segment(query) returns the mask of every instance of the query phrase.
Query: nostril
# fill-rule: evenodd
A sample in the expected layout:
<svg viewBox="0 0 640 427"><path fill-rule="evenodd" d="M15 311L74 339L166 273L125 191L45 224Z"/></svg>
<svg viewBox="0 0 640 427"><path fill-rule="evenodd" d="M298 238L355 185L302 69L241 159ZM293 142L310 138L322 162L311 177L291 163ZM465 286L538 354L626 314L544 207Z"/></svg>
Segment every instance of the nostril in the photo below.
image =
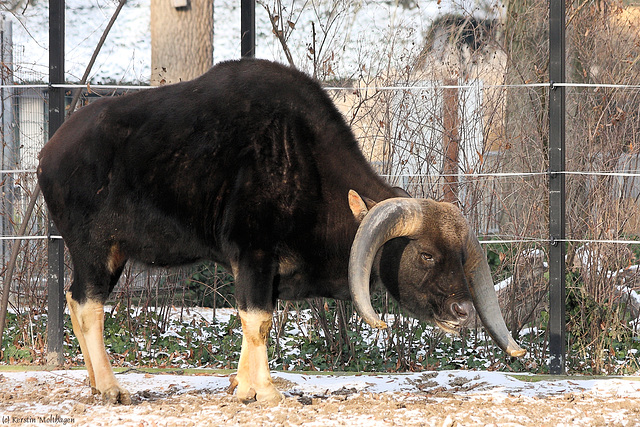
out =
<svg viewBox="0 0 640 427"><path fill-rule="evenodd" d="M472 314L474 309L472 303L468 302L463 302L459 303L455 302L451 304L451 309L452 313L456 315L460 321L464 321L468 319Z"/></svg>
<svg viewBox="0 0 640 427"><path fill-rule="evenodd" d="M451 307L451 310L456 316L457 317L461 319L465 319L468 315L468 314L461 305L457 303L453 303Z"/></svg>

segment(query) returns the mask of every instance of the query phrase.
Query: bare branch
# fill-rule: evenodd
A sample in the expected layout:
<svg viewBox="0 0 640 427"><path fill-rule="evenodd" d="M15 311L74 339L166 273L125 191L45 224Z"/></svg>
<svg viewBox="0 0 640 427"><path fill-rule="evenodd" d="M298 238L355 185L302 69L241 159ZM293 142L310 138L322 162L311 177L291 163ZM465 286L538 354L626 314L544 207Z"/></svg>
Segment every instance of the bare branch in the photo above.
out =
<svg viewBox="0 0 640 427"><path fill-rule="evenodd" d="M264 1L257 1L266 11L269 17L272 27L273 34L274 34L280 43L289 64L293 67L296 67L291 53L285 38L285 33L282 22L285 20L280 19L280 15L275 15ZM279 0L276 2L281 8L281 1ZM280 22L280 29L278 26L278 22Z"/></svg>

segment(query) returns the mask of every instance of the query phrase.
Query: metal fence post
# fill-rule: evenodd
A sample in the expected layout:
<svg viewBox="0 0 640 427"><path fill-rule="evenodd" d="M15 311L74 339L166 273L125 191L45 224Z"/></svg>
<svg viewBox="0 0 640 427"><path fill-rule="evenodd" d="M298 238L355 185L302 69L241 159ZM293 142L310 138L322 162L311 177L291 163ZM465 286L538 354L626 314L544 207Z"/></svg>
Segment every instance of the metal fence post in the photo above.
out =
<svg viewBox="0 0 640 427"><path fill-rule="evenodd" d="M549 301L549 349L550 357L549 364L550 374L565 374L565 361L566 357L565 338L566 332L565 310L566 292L565 294L566 277L565 258L566 254L565 239L565 87L555 85L559 83L565 83L565 0L550 0L549 34L549 76L551 84L549 91L549 228L551 243L549 249L549 278L550 282Z"/></svg>
<svg viewBox="0 0 640 427"><path fill-rule="evenodd" d="M49 365L62 365L64 361L63 352L63 335L64 319L63 315L64 271L64 242L60 239L54 239L50 237L48 241L48 276L47 280L48 290L47 361ZM64 83L64 68L65 52L64 48L65 34L65 0L51 0L49 4L49 81L51 85ZM51 137L64 121L65 111L65 99L64 88L50 86L49 91L49 137ZM49 215L49 236L59 235Z"/></svg>
<svg viewBox="0 0 640 427"><path fill-rule="evenodd" d="M458 175L460 167L459 162L460 141L459 128L460 124L459 109L459 88L449 88L443 90L443 124L444 130L443 137L444 159L443 170L445 186L444 187L443 201L459 205L458 183L459 179ZM459 82L454 79L448 79L443 82L445 86L456 86Z"/></svg>
<svg viewBox="0 0 640 427"><path fill-rule="evenodd" d="M241 57L255 57L255 45L256 41L255 32L255 0L241 0Z"/></svg>
<svg viewBox="0 0 640 427"><path fill-rule="evenodd" d="M14 83L13 74L14 67L13 61L12 23L3 13L0 17L0 61L2 65L0 72L0 114L0 138L2 145L1 170L16 168L16 149L14 137L14 91L10 86ZM13 231L13 226L8 218L13 218L14 194L14 177L10 174L2 177L2 191L3 195L0 207L3 214L0 220L0 228L3 236L10 235ZM1 255L3 265L7 264L9 256L8 244L2 242Z"/></svg>

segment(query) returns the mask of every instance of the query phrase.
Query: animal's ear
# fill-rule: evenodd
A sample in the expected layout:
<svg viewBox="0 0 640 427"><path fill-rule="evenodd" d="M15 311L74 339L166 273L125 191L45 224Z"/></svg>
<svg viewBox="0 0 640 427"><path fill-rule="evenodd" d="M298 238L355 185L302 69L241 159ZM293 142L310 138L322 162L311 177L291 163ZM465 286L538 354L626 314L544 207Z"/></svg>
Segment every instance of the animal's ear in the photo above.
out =
<svg viewBox="0 0 640 427"><path fill-rule="evenodd" d="M349 203L350 208L354 216L358 222L361 222L362 220L367 214L372 207L375 206L376 202L372 200L365 197L361 197L356 191L350 190L348 195Z"/></svg>
<svg viewBox="0 0 640 427"><path fill-rule="evenodd" d="M407 191L400 187L395 186L394 185L393 190L396 195L396 197L399 197L412 198L412 197Z"/></svg>

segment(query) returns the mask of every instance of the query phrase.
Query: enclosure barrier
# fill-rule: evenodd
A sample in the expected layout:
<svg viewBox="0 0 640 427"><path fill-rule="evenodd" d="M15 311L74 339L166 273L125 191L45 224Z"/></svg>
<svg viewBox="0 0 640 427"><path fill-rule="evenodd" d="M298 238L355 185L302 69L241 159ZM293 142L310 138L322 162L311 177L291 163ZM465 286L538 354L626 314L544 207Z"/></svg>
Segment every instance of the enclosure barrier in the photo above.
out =
<svg viewBox="0 0 640 427"><path fill-rule="evenodd" d="M640 172L626 170L614 171L600 170L566 171L556 172L545 171L531 172L471 172L427 174L381 174L388 181L409 180L419 178L441 180L445 178L453 179L458 185L470 179L486 181L499 178L511 179L546 178L550 179L552 175L568 177L573 176L579 177L640 178ZM559 247L566 243L581 244L585 245L600 244L639 245L640 241L625 239L593 239L563 238L557 237L550 229L549 238L495 235L489 239L481 238L480 242L485 245L494 244L544 244L550 247ZM380 91L391 92L413 92L417 94L425 90L444 89L466 90L473 89L473 85L462 84L458 85L374 86L352 87L327 87L326 90L332 92L343 92L366 91L372 93ZM95 92L110 90L147 90L150 86L89 85L58 84L49 85L3 85L2 88L11 89L62 89L71 90L84 89ZM563 83L553 85L557 87L591 89L640 90L640 85L582 84ZM37 241L46 239L54 241L62 238L56 234L49 235L41 234L37 235L14 236L8 235L0 236L0 241L27 240ZM546 88L553 90L550 84L520 84L518 85L486 85L484 89L512 89L521 88L525 89ZM0 176L26 174L34 175L35 169L18 169L8 170L0 170Z"/></svg>
<svg viewBox="0 0 640 427"><path fill-rule="evenodd" d="M493 239L481 240L483 244L512 244L516 243L535 244L547 244L549 249L550 268L551 334L550 338L551 372L564 373L564 325L565 243L637 245L639 241L623 239L579 239L565 238L565 178L569 176L581 176L627 178L640 177L640 173L621 171L565 171L566 152L564 145L565 129L564 88L580 88L639 89L640 85L598 84L574 84L565 82L565 3L560 0L551 0L550 7L549 37L550 55L550 68L549 83L505 85L486 85L485 88L549 88L549 171L530 172L429 174L428 178L438 180L444 178L448 185L457 185L471 178L488 181L492 179L512 177L548 178L549 225L548 238L494 235ZM2 89L30 88L47 89L50 94L50 135L62 123L64 112L64 89L143 90L148 86L76 85L64 84L64 1L53 1L50 10L50 84L40 85L0 85ZM62 297L62 286L56 281L64 279L61 238L52 230L48 235L0 236L0 241L23 240L49 240L52 249L49 253L50 302L49 313L61 313ZM255 0L242 0L242 56L252 56L255 45ZM472 89L473 85L421 85L411 86L396 85L347 88L327 87L328 91L388 91L461 90ZM55 344L62 341L61 318L51 319L50 344ZM382 174L390 181L405 177L407 182L418 178L421 174ZM34 174L35 170L0 170L1 176L20 173Z"/></svg>

